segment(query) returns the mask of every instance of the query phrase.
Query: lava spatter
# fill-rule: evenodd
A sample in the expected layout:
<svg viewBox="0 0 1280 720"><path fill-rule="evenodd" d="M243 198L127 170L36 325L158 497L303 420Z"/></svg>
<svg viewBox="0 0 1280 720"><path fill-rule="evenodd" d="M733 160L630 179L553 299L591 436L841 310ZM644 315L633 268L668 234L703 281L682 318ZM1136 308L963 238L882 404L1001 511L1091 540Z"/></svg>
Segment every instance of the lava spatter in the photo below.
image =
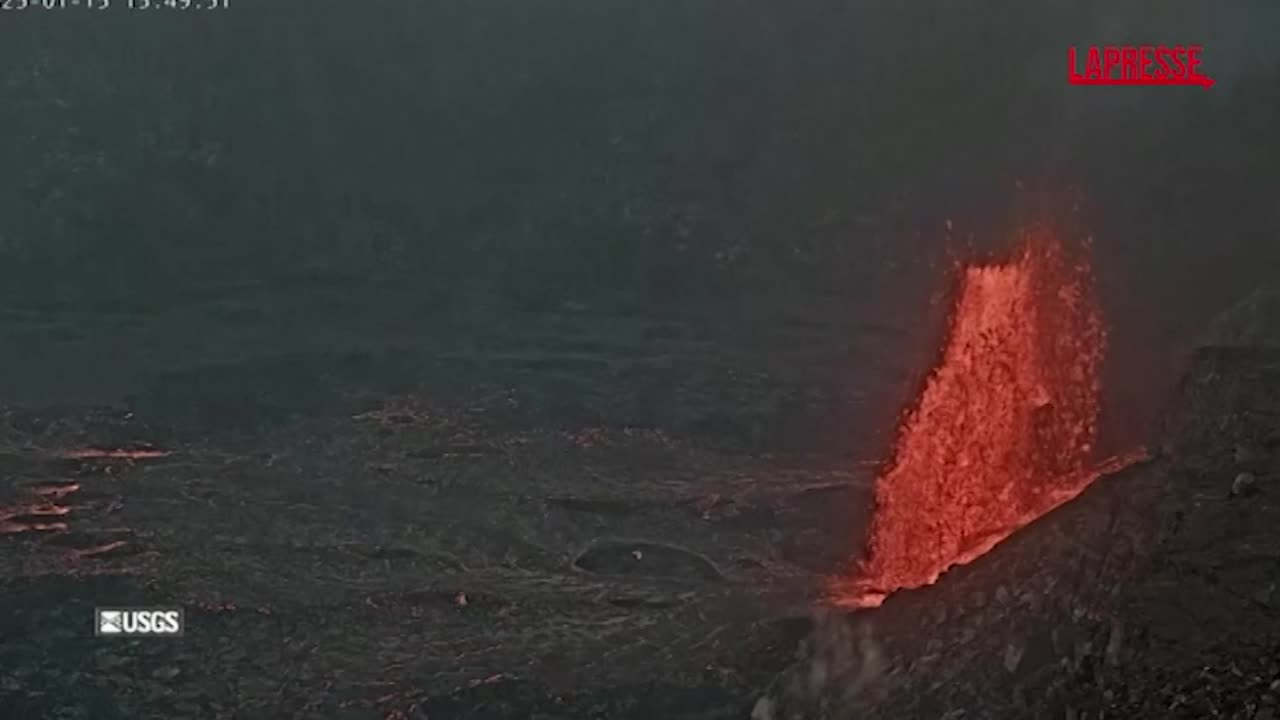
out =
<svg viewBox="0 0 1280 720"><path fill-rule="evenodd" d="M1047 231L1030 232L1017 255L1008 263L963 267L943 351L914 408L904 416L888 469L877 479L874 510L865 553L852 578L837 582L834 601L847 606L874 607L893 591L931 584L951 566L975 559L1022 526L1079 494L1101 473L1130 462L1130 458L1116 458L1099 465L1091 464L1100 406L1100 371L1106 342L1088 262L1069 253Z"/></svg>

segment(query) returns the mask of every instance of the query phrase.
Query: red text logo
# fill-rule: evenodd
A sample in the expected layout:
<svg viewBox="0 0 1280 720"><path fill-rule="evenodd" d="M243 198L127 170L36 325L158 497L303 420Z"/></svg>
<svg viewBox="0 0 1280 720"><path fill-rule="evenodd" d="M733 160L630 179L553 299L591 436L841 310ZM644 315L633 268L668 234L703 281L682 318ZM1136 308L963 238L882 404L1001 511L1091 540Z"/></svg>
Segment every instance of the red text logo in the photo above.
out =
<svg viewBox="0 0 1280 720"><path fill-rule="evenodd" d="M1076 47L1068 48L1068 81L1075 85L1173 85L1210 87L1216 82L1198 70L1202 45L1146 45L1100 46L1094 45L1079 53Z"/></svg>

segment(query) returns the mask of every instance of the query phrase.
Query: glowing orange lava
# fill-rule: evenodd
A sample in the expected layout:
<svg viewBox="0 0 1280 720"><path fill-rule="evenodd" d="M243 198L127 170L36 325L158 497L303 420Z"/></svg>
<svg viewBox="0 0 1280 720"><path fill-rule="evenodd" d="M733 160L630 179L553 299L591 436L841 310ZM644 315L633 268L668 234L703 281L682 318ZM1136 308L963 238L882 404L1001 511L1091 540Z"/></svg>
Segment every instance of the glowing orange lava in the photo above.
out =
<svg viewBox="0 0 1280 720"><path fill-rule="evenodd" d="M891 465L878 480L866 554L851 580L841 580L834 589L837 604L873 608L893 591L929 585L950 567L972 561L1023 526L1079 494L1096 478L1134 461L1138 455L1113 458L1098 465L1090 464L1099 415L1100 369L1106 340L1086 261L1071 258L1060 243L1041 230L1028 236L1018 256L1006 264L964 267L941 361L928 379L916 407L903 418Z"/></svg>

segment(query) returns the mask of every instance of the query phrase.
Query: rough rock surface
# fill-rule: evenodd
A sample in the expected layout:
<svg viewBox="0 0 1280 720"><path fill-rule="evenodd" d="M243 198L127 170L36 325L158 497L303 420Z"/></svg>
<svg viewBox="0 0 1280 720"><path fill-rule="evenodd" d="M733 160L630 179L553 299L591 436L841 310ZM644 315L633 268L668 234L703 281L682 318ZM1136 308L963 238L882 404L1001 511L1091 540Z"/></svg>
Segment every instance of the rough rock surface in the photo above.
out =
<svg viewBox="0 0 1280 720"><path fill-rule="evenodd" d="M1280 286L1264 286L1257 289L1241 301L1215 318L1201 342L1202 346L1211 347L1239 346L1243 347L1280 346Z"/></svg>
<svg viewBox="0 0 1280 720"><path fill-rule="evenodd" d="M1280 514L1276 441L1280 425L1280 350L1215 348L1200 351L1163 426L1161 452L1150 462L1100 480L1079 499L1029 527L970 566L953 571L934 587L893 597L880 609L844 618L844 623L873 628L878 641L876 681L797 684L792 678L808 676L862 678L859 663L850 661L833 670L832 653L814 639L758 704L778 720L868 718L1266 718L1280 711ZM1232 494L1232 479L1239 471L1237 446L1259 448L1247 461L1262 470L1254 494ZM824 629L829 639L854 644L846 630ZM844 658L859 657L846 648Z"/></svg>

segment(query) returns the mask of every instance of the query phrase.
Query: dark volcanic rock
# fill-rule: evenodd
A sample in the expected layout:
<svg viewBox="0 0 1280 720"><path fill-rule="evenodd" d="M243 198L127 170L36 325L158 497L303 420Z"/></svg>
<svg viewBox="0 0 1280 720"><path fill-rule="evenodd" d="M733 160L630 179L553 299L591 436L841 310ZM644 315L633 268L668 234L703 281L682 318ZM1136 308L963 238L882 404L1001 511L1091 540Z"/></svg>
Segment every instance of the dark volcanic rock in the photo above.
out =
<svg viewBox="0 0 1280 720"><path fill-rule="evenodd" d="M1275 570L1280 559L1280 502L1264 491L1241 503L1227 503L1222 477L1233 477L1233 446L1275 432L1280 421L1280 393L1268 373L1280 364L1280 350L1214 349L1199 354L1164 424L1165 450L1159 459L1102 479L1079 498L1023 530L973 564L952 571L932 587L891 597L880 609L828 620L806 644L803 652L757 704L757 719L840 718L1154 718L1253 717L1276 709L1280 688L1280 615L1272 603L1277 594ZM873 628L880 667L871 681L851 660L866 650Z"/></svg>
<svg viewBox="0 0 1280 720"><path fill-rule="evenodd" d="M658 543L618 540L598 542L583 552L574 562L574 566L582 570L603 575L629 575L674 578L709 581L719 581L723 579L720 573L708 559L696 553L677 547Z"/></svg>
<svg viewBox="0 0 1280 720"><path fill-rule="evenodd" d="M1237 347L1280 346L1280 286L1260 287L1241 301L1215 318L1203 339L1202 346Z"/></svg>

